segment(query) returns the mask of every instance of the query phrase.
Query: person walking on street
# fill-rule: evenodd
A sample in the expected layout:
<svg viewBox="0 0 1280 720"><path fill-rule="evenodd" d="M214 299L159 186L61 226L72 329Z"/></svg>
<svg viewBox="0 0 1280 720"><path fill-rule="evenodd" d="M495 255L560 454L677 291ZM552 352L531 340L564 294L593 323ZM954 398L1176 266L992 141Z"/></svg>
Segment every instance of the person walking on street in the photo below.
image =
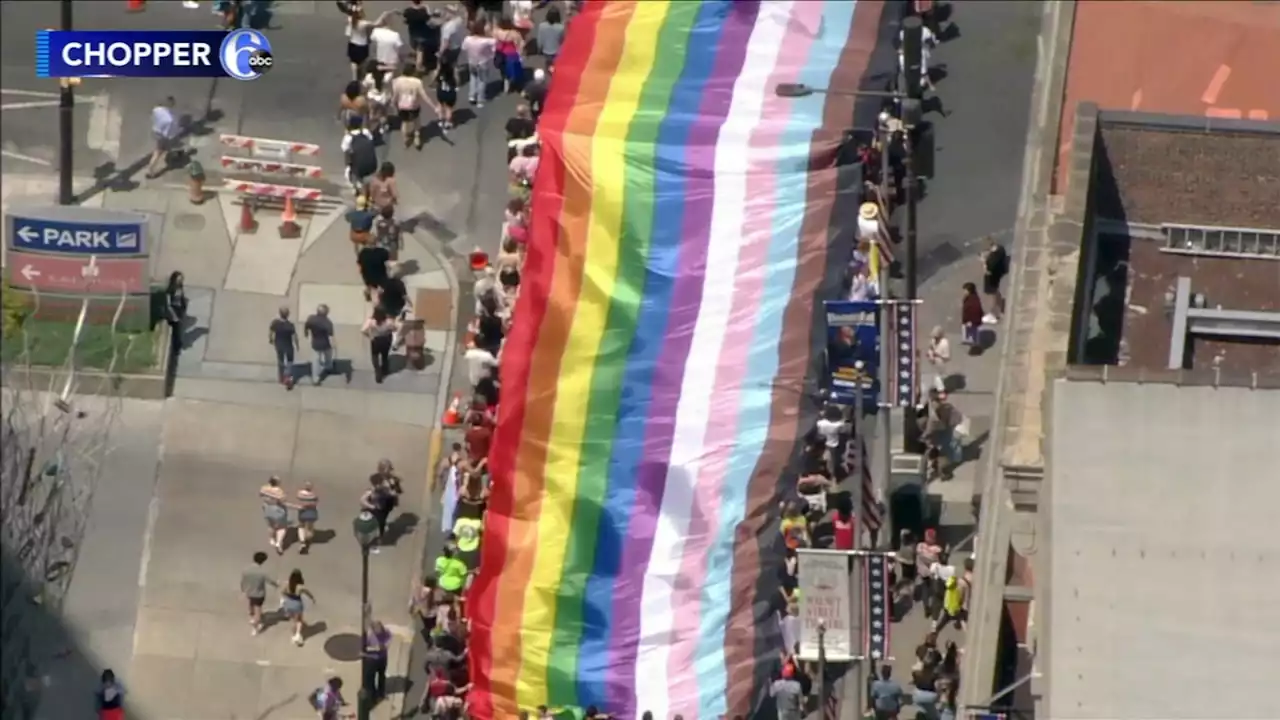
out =
<svg viewBox="0 0 1280 720"><path fill-rule="evenodd" d="M439 118L440 110L427 92L423 81L415 67L407 67L402 74L394 79L391 84L391 96L397 110L406 148L412 147L420 150L426 141L422 133L421 111L423 107L430 107Z"/></svg>
<svg viewBox="0 0 1280 720"><path fill-rule="evenodd" d="M295 353L299 348L299 340L295 324L290 319L290 309L286 307L280 307L277 318L273 320L269 326L269 342L274 348L277 362L279 381L287 388L291 389L293 385L293 364L295 357Z"/></svg>
<svg viewBox="0 0 1280 720"><path fill-rule="evenodd" d="M151 179L159 177L167 169L170 155L176 151L180 132L179 124L174 112L176 102L174 97L170 96L153 108L151 118L151 127L154 143L154 148L147 169L146 178Z"/></svg>
<svg viewBox="0 0 1280 720"><path fill-rule="evenodd" d="M116 678L113 669L103 669L100 679L100 685L95 694L97 703L99 720L124 720L123 702L126 691Z"/></svg>
<svg viewBox="0 0 1280 720"><path fill-rule="evenodd" d="M962 299L961 316L964 344L973 348L979 345L979 331L983 322L984 314L982 302L976 287L973 283L964 283Z"/></svg>
<svg viewBox="0 0 1280 720"><path fill-rule="evenodd" d="M926 356L933 370L932 386L939 393L947 391L946 380L948 373L948 366L951 359L951 352L949 343L941 326L935 326L932 330Z"/></svg>
<svg viewBox="0 0 1280 720"><path fill-rule="evenodd" d="M870 693L875 720L897 720L902 706L902 701L905 693L901 685L892 678L892 667L885 663L880 669L880 677L872 683Z"/></svg>
<svg viewBox="0 0 1280 720"><path fill-rule="evenodd" d="M281 555L284 550L284 544L288 527L288 513L286 505L286 494L278 476L271 476L265 485L260 488L259 495L262 502L263 514L269 529L269 544Z"/></svg>
<svg viewBox="0 0 1280 720"><path fill-rule="evenodd" d="M456 57L450 59L450 55L446 52L434 77L435 89L441 133L447 135L453 128L453 115L457 102L458 83Z"/></svg>
<svg viewBox="0 0 1280 720"><path fill-rule="evenodd" d="M379 542L381 542L386 533L389 516L399 504L399 493L397 487L385 473L376 472L369 477L370 487L362 497L361 502L362 508L369 511L377 521L379 529Z"/></svg>
<svg viewBox="0 0 1280 720"><path fill-rule="evenodd" d="M565 30L560 10L553 7L547 11L544 21L538 25L535 35L538 51L543 57L547 68L552 69L562 46Z"/></svg>
<svg viewBox="0 0 1280 720"><path fill-rule="evenodd" d="M261 632L264 626L263 619L263 608L267 594L267 586L278 587L277 583L271 579L263 567L269 556L264 552L258 551L253 554L252 559L253 564L248 567L242 572L241 581L241 589L247 600L249 621L251 628L251 634L255 636Z"/></svg>
<svg viewBox="0 0 1280 720"><path fill-rule="evenodd" d="M343 683L341 678L335 676L326 681L324 685L314 691L310 698L310 703L317 713L319 720L339 720L341 709L348 704L341 694Z"/></svg>
<svg viewBox="0 0 1280 720"><path fill-rule="evenodd" d="M804 699L803 687L795 678L795 669L793 664L783 665L781 676L771 684L769 694L774 699L777 709L777 720L799 720L803 717Z"/></svg>
<svg viewBox="0 0 1280 720"><path fill-rule="evenodd" d="M318 496L311 482L304 482L302 486L296 493L295 497L298 523L297 534L300 545L300 554L307 554L315 535L315 524L318 520Z"/></svg>
<svg viewBox="0 0 1280 720"><path fill-rule="evenodd" d="M314 356L312 381L314 385L319 385L333 371L335 347L333 342L334 330L333 324L329 317L329 308L325 303L317 306L315 314L308 317L304 323L304 334L309 338Z"/></svg>
<svg viewBox="0 0 1280 720"><path fill-rule="evenodd" d="M510 20L503 18L498 21L498 27L494 32L494 37L496 41L495 50L500 60L500 66L502 71L504 94L510 93L514 87L516 90L523 81L524 69L520 46L523 41L522 34L517 31Z"/></svg>
<svg viewBox="0 0 1280 720"><path fill-rule="evenodd" d="M494 60L496 48L496 40L487 33L484 22L476 21L471 24L468 36L462 41L461 50L466 62L468 71L468 88L470 104L475 108L483 108L487 97L487 82Z"/></svg>
<svg viewBox="0 0 1280 720"><path fill-rule="evenodd" d="M395 204L387 204L380 207L379 214L374 223L373 238L375 244L386 249L392 263L396 263L401 245L402 232L399 223L395 217Z"/></svg>
<svg viewBox="0 0 1280 720"><path fill-rule="evenodd" d="M421 0L410 0L410 4L401 11L409 39L410 48L413 53L414 65L419 72L429 72L434 69L441 51L441 26L432 20L439 20L440 11L427 8Z"/></svg>
<svg viewBox="0 0 1280 720"><path fill-rule="evenodd" d="M366 300L372 301L375 294L384 283L388 277L387 265L392 259L387 249L371 242L359 248L357 254L357 265L365 288L364 295Z"/></svg>
<svg viewBox="0 0 1280 720"><path fill-rule="evenodd" d="M377 620L371 620L366 631L364 641L364 654L367 659L364 668L363 686L370 689L373 701L377 702L386 696L386 677L388 650L391 638L391 634L382 622Z"/></svg>
<svg viewBox="0 0 1280 720"><path fill-rule="evenodd" d="M441 46L440 57L441 63L453 66L456 70L459 64L463 43L468 35L467 19L465 10L455 5L446 6L447 18L441 28Z"/></svg>
<svg viewBox="0 0 1280 720"><path fill-rule="evenodd" d="M305 581L300 570L294 569L290 574L281 595L281 610L286 618L293 624L292 642L300 647L304 644L305 620L305 610L304 597L315 603L315 597L305 586Z"/></svg>
<svg viewBox="0 0 1280 720"><path fill-rule="evenodd" d="M997 320L1005 313L1005 303L1001 288L1002 281L1009 272L1009 255L1006 249L993 238L990 238L981 259L983 270L983 293L992 298L992 320Z"/></svg>
<svg viewBox="0 0 1280 720"><path fill-rule="evenodd" d="M387 376L391 373L390 358L395 330L395 322L381 306L377 306L362 328L363 332L369 340L373 368L375 375L375 382L381 384Z"/></svg>
<svg viewBox="0 0 1280 720"><path fill-rule="evenodd" d="M364 118L359 116L353 116L348 119L347 132L340 144L340 149L344 155L347 178L356 196L367 194L367 181L379 168L374 135L366 128Z"/></svg>
<svg viewBox="0 0 1280 720"><path fill-rule="evenodd" d="M374 475L384 484L398 497L403 494L403 482L394 469L393 463L388 458L383 458L378 461Z"/></svg>

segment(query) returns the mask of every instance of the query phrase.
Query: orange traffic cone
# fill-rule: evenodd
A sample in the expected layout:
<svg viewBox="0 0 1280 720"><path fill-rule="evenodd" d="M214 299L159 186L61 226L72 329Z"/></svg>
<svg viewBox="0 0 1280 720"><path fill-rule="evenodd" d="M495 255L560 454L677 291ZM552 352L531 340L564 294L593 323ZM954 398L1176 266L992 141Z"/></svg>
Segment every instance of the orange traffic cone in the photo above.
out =
<svg viewBox="0 0 1280 720"><path fill-rule="evenodd" d="M462 420L460 412L461 392L456 392L453 397L441 420L443 426L449 427L460 425Z"/></svg>
<svg viewBox="0 0 1280 720"><path fill-rule="evenodd" d="M127 11L132 12L137 12L145 10L145 0L127 0Z"/></svg>
<svg viewBox="0 0 1280 720"><path fill-rule="evenodd" d="M294 207L293 198L290 196L286 196L284 209L282 215L282 222L279 228L280 237L283 239L295 239L301 236L302 230L300 226L297 222L297 214Z"/></svg>
<svg viewBox="0 0 1280 720"><path fill-rule="evenodd" d="M251 234L257 231L258 224L253 215L253 197L245 195L242 199L239 229L242 234Z"/></svg>
<svg viewBox="0 0 1280 720"><path fill-rule="evenodd" d="M472 270L476 272L480 272L489 266L489 258L488 253L477 247L469 254L469 263Z"/></svg>

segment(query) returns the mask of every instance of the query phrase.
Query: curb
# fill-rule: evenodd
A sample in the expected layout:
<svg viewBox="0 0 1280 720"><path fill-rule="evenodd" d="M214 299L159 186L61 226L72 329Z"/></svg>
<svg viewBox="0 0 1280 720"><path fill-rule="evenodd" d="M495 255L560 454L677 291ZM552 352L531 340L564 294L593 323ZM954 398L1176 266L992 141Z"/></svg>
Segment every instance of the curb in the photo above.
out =
<svg viewBox="0 0 1280 720"><path fill-rule="evenodd" d="M429 533L439 531L433 520L437 505L435 498L437 467L440 461L443 444L444 429L437 420L430 430L428 438L428 460L423 495L419 508L420 525ZM441 367L440 383L434 415L441 419L449 402L451 377L457 354L458 332L451 327L447 332ZM436 261L443 271L448 282L453 306L451 315L456 318L462 306L459 281L454 267L441 251L436 242L414 238ZM414 639L411 635L409 641L398 643L396 657L389 659L389 669L400 677L409 678ZM426 560L427 541L425 536L414 549L413 572L409 586L409 598L416 591ZM402 717L409 698L407 689L390 699L391 717L396 718ZM419 193L425 195L414 182L402 183L411 187ZM418 632L411 616L409 622L415 636Z"/></svg>
<svg viewBox="0 0 1280 720"><path fill-rule="evenodd" d="M1011 383L1008 362L1015 347L1013 339L1020 334L1011 330L1021 318L1016 315L1023 284L1022 272L1027 266L1031 236L1048 228L1049 199L1055 167L1066 81L1076 10L1076 2L1047 2L1045 6L1037 42L1036 85L1032 95L1031 118L1023 159L1023 184L1019 199L1015 231L1014 270L1011 274L1005 322L1006 332L1002 333L999 355L1002 367L995 391L991 435L977 481L982 499L973 551L979 561L975 564L974 599L966 636L967 651L962 660L961 675L966 679L961 688L961 709L987 703L994 681L996 644L1004 593L1007 553L1001 548L1008 545L1010 509L1007 505L1007 491L1001 467L1006 433L1005 403Z"/></svg>

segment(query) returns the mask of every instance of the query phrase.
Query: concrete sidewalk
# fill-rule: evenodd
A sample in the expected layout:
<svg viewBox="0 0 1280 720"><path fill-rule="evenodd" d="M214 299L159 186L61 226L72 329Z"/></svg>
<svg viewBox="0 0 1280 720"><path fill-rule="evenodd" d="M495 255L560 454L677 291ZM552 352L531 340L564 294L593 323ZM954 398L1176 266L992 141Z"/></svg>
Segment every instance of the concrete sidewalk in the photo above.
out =
<svg viewBox="0 0 1280 720"><path fill-rule="evenodd" d="M407 236L402 259L415 269L406 282L428 325L428 367L422 371L400 368L381 385L373 383L370 357L358 327L370 310L363 298L340 203L330 203L304 222L304 235L296 241L278 237L277 220L264 211L256 235L235 232L240 210L225 197L192 207L180 190L162 189L105 195L105 207L150 212L154 234L153 273L158 282L175 269L186 274L192 323L186 330L172 398L166 403L156 493L151 502L138 582L141 587L131 664L116 668L130 690L130 715L152 720L313 719L308 695L330 675L343 676L348 700L354 703L359 684L360 554L349 527L378 458L393 460L407 490L392 524L393 545L370 558L370 600L375 614L396 634L389 670L391 692L399 690L411 632L405 606L422 557L428 453L455 354L452 322L456 282L430 237ZM331 377L320 387L311 387L304 365L311 357L305 338L298 359L299 386L290 391L275 382L274 354L267 342L267 324L281 306L290 307L299 326L320 302L330 305L343 376ZM270 551L269 571L282 581L294 568L302 571L317 601L307 608L307 642L295 647L284 623L273 623L261 636L251 636L239 587L239 574L256 550ZM290 493L309 480L320 496L320 534L309 556L290 547L281 558L269 549L256 491L271 474L279 474ZM403 217L412 216L423 198L402 192ZM392 703L383 703L374 717L390 717Z"/></svg>

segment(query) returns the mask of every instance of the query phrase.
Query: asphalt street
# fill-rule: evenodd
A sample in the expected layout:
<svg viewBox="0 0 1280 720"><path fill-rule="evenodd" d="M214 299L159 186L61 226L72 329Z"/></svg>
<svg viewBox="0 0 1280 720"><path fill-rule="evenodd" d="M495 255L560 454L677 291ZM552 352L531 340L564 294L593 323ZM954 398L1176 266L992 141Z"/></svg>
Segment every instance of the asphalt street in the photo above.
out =
<svg viewBox="0 0 1280 720"><path fill-rule="evenodd" d="M935 177L925 181L924 197L919 204L919 276L923 287L933 275L952 263L971 259L981 251L980 239L995 233L1008 245L1016 216L1035 67L1041 3L970 2L950 4L955 29L932 54L930 66L946 72L935 84L945 115L934 112L926 116L934 127L936 143Z"/></svg>
<svg viewBox="0 0 1280 720"><path fill-rule="evenodd" d="M338 147L342 132L336 120L337 99L349 78L342 16L331 1L292 0L278 3L267 31L277 64L270 75L256 81L164 78L132 79L85 79L77 90L75 168L78 176L109 180L126 190L143 181L139 172L119 174L150 156L150 110L159 100L173 95L180 114L189 118L192 130L188 140L207 169L216 169L221 150L216 135L223 133L318 144L322 148L318 158L304 162L321 166L330 180L340 179L343 163ZM494 101L479 115L460 112L461 127L447 140L433 136L418 158L397 162L401 179L415 183L433 199L423 224L449 249L464 255L475 244L496 246L505 196L503 125L512 112L515 100ZM56 172L57 129L56 81L34 77L35 32L59 26L58 2L34 0L0 5L0 73L4 152L0 168L4 173ZM150 2L145 13L125 13L123 2L74 2L76 29L146 29L213 28L208 2L191 11L177 2ZM405 6L405 2L366 2L370 15ZM180 172L172 171L168 182L182 181Z"/></svg>

